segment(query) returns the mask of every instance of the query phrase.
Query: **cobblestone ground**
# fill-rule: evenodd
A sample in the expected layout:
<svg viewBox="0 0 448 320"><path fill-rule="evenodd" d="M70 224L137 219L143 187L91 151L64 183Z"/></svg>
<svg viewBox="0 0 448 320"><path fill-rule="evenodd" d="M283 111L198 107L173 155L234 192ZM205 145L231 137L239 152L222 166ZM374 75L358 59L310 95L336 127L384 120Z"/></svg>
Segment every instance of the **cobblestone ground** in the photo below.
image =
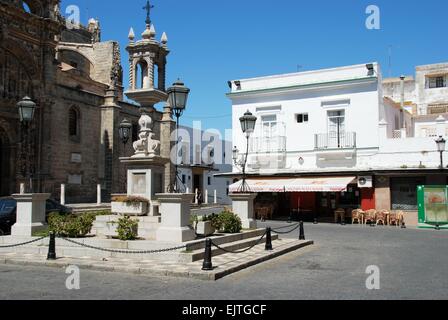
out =
<svg viewBox="0 0 448 320"><path fill-rule="evenodd" d="M442 231L407 229L398 229L391 227L371 227L330 225L323 224L317 225L305 224L306 237L315 241L315 245L248 269L215 282L188 279L151 277L138 275L90 271L81 269L81 290L68 291L65 286L67 275L63 269L0 265L0 299L192 299L257 299L438 299L448 299L448 254L448 231ZM379 266L381 290L366 290L366 268L372 265ZM277 222L271 226L285 225Z"/></svg>

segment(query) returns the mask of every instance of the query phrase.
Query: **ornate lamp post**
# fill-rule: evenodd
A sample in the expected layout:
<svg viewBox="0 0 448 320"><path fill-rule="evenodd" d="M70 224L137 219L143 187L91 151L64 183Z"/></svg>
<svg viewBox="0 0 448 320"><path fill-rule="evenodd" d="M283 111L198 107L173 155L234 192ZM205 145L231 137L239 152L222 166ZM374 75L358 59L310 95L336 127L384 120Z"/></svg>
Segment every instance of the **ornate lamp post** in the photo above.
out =
<svg viewBox="0 0 448 320"><path fill-rule="evenodd" d="M26 96L21 101L17 103L18 113L19 111L20 122L22 123L24 135L25 135L24 139L24 143L27 149L26 152L27 156L26 163L26 174L28 181L29 179L29 184L30 192L33 193L32 172L31 144L30 133L30 127L32 120L33 122L36 106L36 104L32 101L30 97Z"/></svg>
<svg viewBox="0 0 448 320"><path fill-rule="evenodd" d="M434 142L436 142L438 149L438 150L440 153L440 169L444 169L443 160L443 152L445 152L446 148L446 140L441 136Z"/></svg>
<svg viewBox="0 0 448 320"><path fill-rule="evenodd" d="M127 119L125 119L120 123L119 130L119 136L124 145L126 145L130 138L131 137L132 125Z"/></svg>
<svg viewBox="0 0 448 320"><path fill-rule="evenodd" d="M246 169L248 157L249 149L249 140L250 136L254 131L257 119L253 114L248 111L240 119L241 127L243 132L246 136L246 151L245 155L243 155L242 159L238 159L239 151L236 146L233 150L233 160L236 165L242 167L243 175L243 179L241 184L238 189L238 193L247 193L251 191L246 181Z"/></svg>
<svg viewBox="0 0 448 320"><path fill-rule="evenodd" d="M179 177L177 156L179 151L178 147L179 139L179 126L180 118L183 114L186 108L189 92L190 94L190 89L186 87L182 81L179 79L167 90L168 96L168 100L171 107L176 118L176 133L177 137L176 144L176 150L175 175L173 183L170 189L175 193L180 193L181 191L179 188L179 180L182 184L180 177Z"/></svg>

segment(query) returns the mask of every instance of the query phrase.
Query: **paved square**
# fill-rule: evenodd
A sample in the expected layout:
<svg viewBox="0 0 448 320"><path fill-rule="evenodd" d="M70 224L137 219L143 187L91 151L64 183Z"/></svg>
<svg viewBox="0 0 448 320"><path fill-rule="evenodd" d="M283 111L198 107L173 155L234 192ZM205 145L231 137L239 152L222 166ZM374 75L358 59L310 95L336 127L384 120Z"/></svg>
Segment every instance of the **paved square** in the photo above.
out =
<svg viewBox="0 0 448 320"><path fill-rule="evenodd" d="M182 278L161 277L157 275L99 272L81 268L81 291L68 291L65 286L67 276L64 269L23 266L0 265L0 299L157 299L231 299L251 300L256 299L329 299L333 300L344 299L448 299L448 255L448 231L443 231L374 227L305 224L306 237L315 240L315 245L247 269L214 282ZM365 285L367 277L366 268L371 265L379 266L381 274L381 290L367 290Z"/></svg>

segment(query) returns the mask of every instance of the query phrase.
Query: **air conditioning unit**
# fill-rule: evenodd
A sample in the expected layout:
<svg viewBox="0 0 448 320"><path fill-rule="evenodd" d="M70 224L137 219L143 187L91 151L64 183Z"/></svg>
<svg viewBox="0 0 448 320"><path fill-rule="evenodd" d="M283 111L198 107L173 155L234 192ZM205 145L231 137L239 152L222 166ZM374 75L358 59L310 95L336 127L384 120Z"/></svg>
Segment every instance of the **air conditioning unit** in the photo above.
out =
<svg viewBox="0 0 448 320"><path fill-rule="evenodd" d="M373 177L371 176L359 176L358 179L358 187L361 188L372 188L373 186Z"/></svg>

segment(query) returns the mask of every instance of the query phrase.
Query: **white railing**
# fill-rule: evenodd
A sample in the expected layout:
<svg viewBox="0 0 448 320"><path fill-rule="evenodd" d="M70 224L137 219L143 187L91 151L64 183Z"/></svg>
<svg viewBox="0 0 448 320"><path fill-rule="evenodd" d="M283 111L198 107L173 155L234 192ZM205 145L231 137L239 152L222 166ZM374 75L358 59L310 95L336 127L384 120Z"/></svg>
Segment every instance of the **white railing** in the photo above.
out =
<svg viewBox="0 0 448 320"><path fill-rule="evenodd" d="M286 152L286 136L275 136L273 137L252 137L249 142L249 153L279 153Z"/></svg>
<svg viewBox="0 0 448 320"><path fill-rule="evenodd" d="M356 133L352 132L344 132L339 134L337 133L333 133L315 134L315 150L341 149L356 149Z"/></svg>

